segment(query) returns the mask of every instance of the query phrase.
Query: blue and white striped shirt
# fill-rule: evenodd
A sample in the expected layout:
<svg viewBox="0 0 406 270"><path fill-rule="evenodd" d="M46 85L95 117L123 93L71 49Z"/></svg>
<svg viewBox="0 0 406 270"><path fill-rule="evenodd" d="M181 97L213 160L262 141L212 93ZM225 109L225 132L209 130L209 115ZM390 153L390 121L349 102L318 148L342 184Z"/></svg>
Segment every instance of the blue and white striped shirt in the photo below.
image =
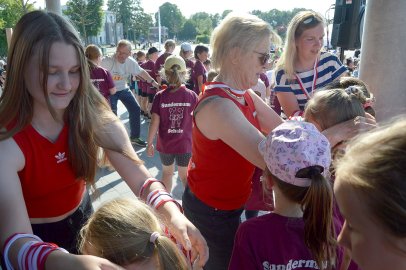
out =
<svg viewBox="0 0 406 270"><path fill-rule="evenodd" d="M342 75L346 70L345 66L343 66L339 59L334 55L330 53L326 52L322 52L317 66L317 77L315 89L320 88L331 82ZM303 92L297 79L288 80L284 70L279 70L276 75L276 84L274 90L276 92L292 92L296 97L301 111L303 111L306 104L308 100L306 96ZM313 70L303 72L295 73L301 80L308 93L312 96L312 85L314 77Z"/></svg>

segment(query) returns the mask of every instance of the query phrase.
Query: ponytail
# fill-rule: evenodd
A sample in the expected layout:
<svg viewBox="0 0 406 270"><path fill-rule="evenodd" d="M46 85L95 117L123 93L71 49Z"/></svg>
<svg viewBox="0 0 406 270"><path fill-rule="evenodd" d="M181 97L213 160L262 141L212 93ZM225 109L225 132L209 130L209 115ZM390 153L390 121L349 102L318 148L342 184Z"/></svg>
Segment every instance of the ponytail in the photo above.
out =
<svg viewBox="0 0 406 270"><path fill-rule="evenodd" d="M317 263L320 269L332 269L335 259L335 250L334 229L332 221L332 208L333 198L331 185L322 174L323 168L319 166L312 166L305 169L298 171L297 176L301 175L312 180L310 186L301 202L301 205L304 211L303 216L305 227L305 245L309 248Z"/></svg>
<svg viewBox="0 0 406 270"><path fill-rule="evenodd" d="M311 185L307 187L296 186L281 180L270 172L267 167L264 172L271 175L273 181L287 198L292 201L300 204L303 210L304 229L305 233L304 240L305 244L310 251L320 269L332 269L335 264L336 255L335 250L335 234L332 219L332 204L333 198L331 184L326 180L322 174L324 168L320 166L312 166L299 170L296 174L296 178L304 178L311 179Z"/></svg>
<svg viewBox="0 0 406 270"><path fill-rule="evenodd" d="M170 69L166 70L163 67L159 72L160 76L167 81L170 87L176 91L176 90L180 88L180 86L190 78L189 73L188 71L180 71L181 67L180 66L175 64Z"/></svg>
<svg viewBox="0 0 406 270"><path fill-rule="evenodd" d="M178 248L172 240L165 236L159 236L152 245L155 245L155 249L157 253L159 261L160 266L160 270L184 270L188 269L187 263L185 257L183 256Z"/></svg>

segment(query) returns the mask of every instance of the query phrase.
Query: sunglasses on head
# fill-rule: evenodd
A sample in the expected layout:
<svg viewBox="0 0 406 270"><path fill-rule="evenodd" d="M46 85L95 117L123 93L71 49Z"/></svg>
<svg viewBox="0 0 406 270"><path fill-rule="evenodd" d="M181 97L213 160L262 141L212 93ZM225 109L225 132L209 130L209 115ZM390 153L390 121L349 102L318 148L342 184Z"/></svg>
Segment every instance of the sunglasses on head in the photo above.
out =
<svg viewBox="0 0 406 270"><path fill-rule="evenodd" d="M312 15L306 19L301 22L306 25L307 24L308 24L312 23L315 19L316 18Z"/></svg>
<svg viewBox="0 0 406 270"><path fill-rule="evenodd" d="M256 53L260 55L259 58L260 61L262 65L264 65L268 63L271 58L271 54L269 53L263 53L255 51L253 52Z"/></svg>

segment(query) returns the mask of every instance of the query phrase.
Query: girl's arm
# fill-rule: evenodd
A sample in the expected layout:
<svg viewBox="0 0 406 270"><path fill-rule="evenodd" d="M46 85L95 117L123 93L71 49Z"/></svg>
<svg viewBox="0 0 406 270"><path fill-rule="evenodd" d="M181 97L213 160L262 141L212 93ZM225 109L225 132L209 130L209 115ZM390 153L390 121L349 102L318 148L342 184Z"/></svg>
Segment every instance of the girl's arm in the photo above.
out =
<svg viewBox="0 0 406 270"><path fill-rule="evenodd" d="M153 141L158 131L158 129L160 122L160 117L158 114L154 113L152 113L152 117L151 120L149 127L147 139L147 154L149 157L153 157L154 155L154 148Z"/></svg>
<svg viewBox="0 0 406 270"><path fill-rule="evenodd" d="M200 75L196 77L197 79L198 87L200 88L198 88L201 93L203 89L203 75Z"/></svg>
<svg viewBox="0 0 406 270"><path fill-rule="evenodd" d="M25 203L18 173L25 167L25 159L20 149L12 138L0 142L0 215L2 218L0 224L0 244L3 254L6 240L11 236L15 234L33 234ZM46 261L46 269L116 269L123 269L105 259L92 256L82 256L70 254L59 251L53 251L48 257ZM34 239L29 237L25 237L17 240L11 245L7 256L13 266L14 269L18 269L18 254L23 245L28 242Z"/></svg>
<svg viewBox="0 0 406 270"><path fill-rule="evenodd" d="M277 92L276 95L285 114L288 117L292 116L295 112L299 111L300 109L296 96L293 93L289 92Z"/></svg>
<svg viewBox="0 0 406 270"><path fill-rule="evenodd" d="M106 154L110 162L130 188L135 195L139 196L140 190L145 182L151 175L140 159L139 159L132 146L124 126L118 120L108 126L103 134L106 137L101 140L118 146L126 152L126 154L116 152L116 151L105 149ZM156 211L160 216L166 222L175 238L184 246L186 250L194 249L199 257L198 265L202 268L208 258L208 248L205 240L198 230L180 211L174 202L167 202ZM152 190L165 189L161 182L154 182L146 188L141 199L146 200L146 197ZM114 136L109 135L114 134Z"/></svg>

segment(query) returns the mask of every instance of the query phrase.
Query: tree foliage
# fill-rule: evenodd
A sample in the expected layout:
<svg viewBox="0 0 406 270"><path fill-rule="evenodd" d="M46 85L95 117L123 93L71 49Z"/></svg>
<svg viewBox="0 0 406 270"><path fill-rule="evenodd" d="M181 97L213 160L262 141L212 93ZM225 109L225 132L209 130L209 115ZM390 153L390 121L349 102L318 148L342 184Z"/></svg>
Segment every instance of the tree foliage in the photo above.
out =
<svg viewBox="0 0 406 270"><path fill-rule="evenodd" d="M116 13L116 18L117 22L122 23L123 27L124 37L130 40L135 41L135 39L141 35L147 35L149 29L152 25L152 19L150 15L146 14L140 4L140 0L108 0L108 9Z"/></svg>
<svg viewBox="0 0 406 270"><path fill-rule="evenodd" d="M195 42L198 35L200 40L204 35L210 36L213 30L232 10L225 10L221 13L211 14L204 12L199 12L191 15L186 21L177 5L167 2L160 6L161 22L161 26L168 26L169 36L178 36L179 39L184 40L195 40ZM250 12L259 17L271 25L282 38L286 35L287 27L291 19L299 12L306 9L300 8L296 8L289 11L284 11L273 9L268 11L254 10ZM157 13L155 15L156 21L158 20Z"/></svg>
<svg viewBox="0 0 406 270"><path fill-rule="evenodd" d="M179 33L178 38L182 40L187 40L192 41L190 40L195 40L197 33L196 28L194 22L190 19L188 19L184 24L180 32Z"/></svg>
<svg viewBox="0 0 406 270"><path fill-rule="evenodd" d="M35 2L31 0L0 0L0 56L7 54L7 44L5 28L13 28L20 18L26 13L30 11L35 10L34 5Z"/></svg>
<svg viewBox="0 0 406 270"><path fill-rule="evenodd" d="M69 0L66 4L67 8L64 12L65 15L68 16L71 21L75 26L79 32L84 42L88 44L88 37L98 35L102 27L103 19L103 13L102 8L103 4L103 0Z"/></svg>
<svg viewBox="0 0 406 270"><path fill-rule="evenodd" d="M166 2L159 7L160 11L160 14L161 26L166 26L168 29L168 33L169 37L174 37L178 36L179 33L184 25L185 19L181 12L176 4L171 4L173 3ZM157 23L158 21L158 13L156 13L155 16Z"/></svg>
<svg viewBox="0 0 406 270"><path fill-rule="evenodd" d="M210 35L213 29L213 23L211 17L208 13L204 12L200 12L196 13L191 16L191 20L193 20L195 24L197 33L201 35Z"/></svg>

